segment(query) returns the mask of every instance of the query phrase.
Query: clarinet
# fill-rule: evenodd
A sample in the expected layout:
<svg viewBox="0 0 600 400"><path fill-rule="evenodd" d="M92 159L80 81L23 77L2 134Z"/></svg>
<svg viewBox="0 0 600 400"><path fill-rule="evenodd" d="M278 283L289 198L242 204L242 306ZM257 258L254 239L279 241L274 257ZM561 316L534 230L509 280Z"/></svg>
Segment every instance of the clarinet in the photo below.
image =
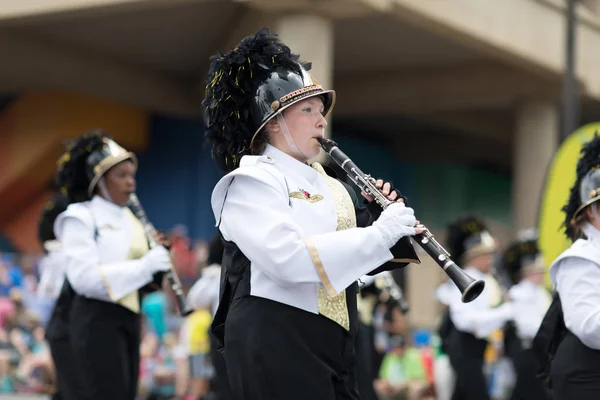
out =
<svg viewBox="0 0 600 400"><path fill-rule="evenodd" d="M404 298L402 290L395 281L392 276L388 273L384 273L382 277L383 283L390 296L396 303L402 313L403 314L407 314L410 309L408 302Z"/></svg>
<svg viewBox="0 0 600 400"><path fill-rule="evenodd" d="M151 248L158 246L158 244L155 239L156 231L155 227L150 223L144 210L136 194L132 193L129 199L129 204L130 208L143 225L146 236ZM177 302L180 314L185 317L194 311L192 308L188 307L179 277L177 275L172 265L171 268L165 273L171 288L175 295L176 301Z"/></svg>
<svg viewBox="0 0 600 400"><path fill-rule="evenodd" d="M476 280L467 274L450 258L450 254L436 241L432 233L423 225L416 226L425 230L421 233L414 235L413 238L432 258L445 272L458 288L462 294L462 301L466 303L471 302L479 296L485 287L485 282L481 280ZM347 155L342 152L334 141L321 137L317 139L323 148L331 157L346 173L351 180L366 194L372 196L374 200L384 209L394 203L387 198L376 186L376 180L372 177L362 172Z"/></svg>

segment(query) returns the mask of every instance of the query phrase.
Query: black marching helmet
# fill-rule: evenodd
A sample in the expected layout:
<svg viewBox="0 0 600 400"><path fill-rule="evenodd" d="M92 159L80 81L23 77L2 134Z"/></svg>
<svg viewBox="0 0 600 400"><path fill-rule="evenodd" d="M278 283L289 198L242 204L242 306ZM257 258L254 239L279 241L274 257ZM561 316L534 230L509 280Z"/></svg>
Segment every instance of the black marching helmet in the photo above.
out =
<svg viewBox="0 0 600 400"><path fill-rule="evenodd" d="M467 260L479 255L491 253L497 249L496 242L481 219L475 216L467 216L450 223L447 229L447 240L448 250L455 261L461 265Z"/></svg>
<svg viewBox="0 0 600 400"><path fill-rule="evenodd" d="M310 63L300 63L298 55L293 54L289 48L266 28L245 38L232 50L224 54L219 53L212 57L206 86L205 97L202 103L204 110L205 134L207 140L212 146L212 155L221 170L228 172L236 169L242 156L251 154L255 138L263 129L267 122L293 104L310 97L321 96L324 102L324 110L323 114L326 118L332 110L335 103L335 92L331 90L324 90L308 72L310 68Z"/></svg>
<svg viewBox="0 0 600 400"><path fill-rule="evenodd" d="M517 284L525 275L537 273L543 273L545 269L544 259L539 249L537 239L538 241L537 231L533 230L526 230L519 234L517 240L510 243L503 253L500 260L500 265L506 275L510 280L512 284Z"/></svg>
<svg viewBox="0 0 600 400"><path fill-rule="evenodd" d="M567 203L562 209L565 214L564 226L566 235L574 241L580 233L578 232L577 225L583 220L585 215L584 210L590 205L600 199L600 138L596 133L593 139L586 143L582 148L576 170L576 181L570 191L570 195Z"/></svg>

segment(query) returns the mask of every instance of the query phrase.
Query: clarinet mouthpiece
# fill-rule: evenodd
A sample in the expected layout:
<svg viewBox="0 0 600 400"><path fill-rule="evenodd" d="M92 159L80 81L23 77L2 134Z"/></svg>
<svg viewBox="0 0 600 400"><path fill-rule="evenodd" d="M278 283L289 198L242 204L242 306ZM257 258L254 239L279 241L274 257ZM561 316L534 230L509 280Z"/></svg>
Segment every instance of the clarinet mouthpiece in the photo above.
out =
<svg viewBox="0 0 600 400"><path fill-rule="evenodd" d="M323 149L327 152L329 152L333 147L337 147L337 143L330 139L323 137L317 137L316 139L321 145Z"/></svg>

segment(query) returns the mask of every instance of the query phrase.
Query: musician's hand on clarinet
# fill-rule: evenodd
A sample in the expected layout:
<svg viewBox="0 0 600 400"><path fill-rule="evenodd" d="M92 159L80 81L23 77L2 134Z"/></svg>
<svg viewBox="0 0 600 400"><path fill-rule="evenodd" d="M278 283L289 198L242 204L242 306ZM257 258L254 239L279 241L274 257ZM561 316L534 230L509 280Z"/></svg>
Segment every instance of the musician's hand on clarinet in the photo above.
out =
<svg viewBox="0 0 600 400"><path fill-rule="evenodd" d="M154 239L159 245L164 246L169 251L171 247L171 243L167 236L164 232L156 231L155 231L153 235Z"/></svg>
<svg viewBox="0 0 600 400"><path fill-rule="evenodd" d="M146 253L142 259L144 267L153 275L159 272L165 272L169 270L171 266L171 261L169 253L165 247L161 246L156 246Z"/></svg>
<svg viewBox="0 0 600 400"><path fill-rule="evenodd" d="M403 199L398 199L399 195L398 191L393 188L391 182L385 182L381 179L378 179L375 184L376 187L381 190L382 193L391 201L403 201ZM369 202L373 202L373 197L361 191L361 195Z"/></svg>
<svg viewBox="0 0 600 400"><path fill-rule="evenodd" d="M381 233L389 248L393 247L400 238L407 236L411 236L423 232L423 228L416 228L415 226L417 222L412 208L406 207L402 201L396 201L396 202L387 207L373 224Z"/></svg>

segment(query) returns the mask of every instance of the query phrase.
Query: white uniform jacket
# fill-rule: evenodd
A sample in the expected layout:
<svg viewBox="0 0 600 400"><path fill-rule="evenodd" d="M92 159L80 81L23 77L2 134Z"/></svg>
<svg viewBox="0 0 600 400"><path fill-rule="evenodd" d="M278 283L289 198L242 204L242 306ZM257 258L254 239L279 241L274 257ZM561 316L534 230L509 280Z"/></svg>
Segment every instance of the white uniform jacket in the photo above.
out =
<svg viewBox="0 0 600 400"><path fill-rule="evenodd" d="M394 258L377 227L353 228L337 231L338 221L334 196L326 178L313 168L268 145L263 156L244 156L241 160L240 167L222 178L213 190L212 207L216 222L225 240L234 242L251 263L250 294L279 302L318 314L318 289L321 284L329 296L334 296L343 291L361 277ZM341 190L347 190L340 183ZM418 262L418 258L410 261Z"/></svg>

